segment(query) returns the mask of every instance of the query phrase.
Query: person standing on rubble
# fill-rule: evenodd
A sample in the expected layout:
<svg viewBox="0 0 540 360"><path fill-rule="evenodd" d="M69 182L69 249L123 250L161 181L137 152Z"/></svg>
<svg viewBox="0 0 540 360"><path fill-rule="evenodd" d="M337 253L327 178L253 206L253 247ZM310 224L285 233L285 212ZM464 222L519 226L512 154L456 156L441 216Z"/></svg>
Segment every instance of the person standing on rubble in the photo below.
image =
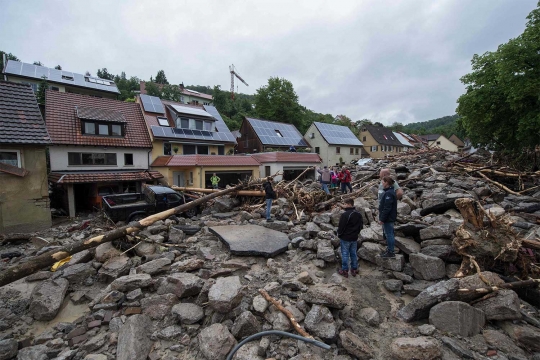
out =
<svg viewBox="0 0 540 360"><path fill-rule="evenodd" d="M327 166L326 167L325 165L323 170L317 167L317 172L322 175L321 176L321 181L323 192L324 190L326 194L330 195L330 192L327 185L331 183L331 175L330 171Z"/></svg>
<svg viewBox="0 0 540 360"><path fill-rule="evenodd" d="M381 200L381 199L383 192L384 194L384 189L382 183L382 179L387 176L390 177L391 173L389 169L388 168L384 168L380 170L380 172L379 176L381 180L381 182L379 185L378 191L378 195L379 205ZM402 198L403 194L403 190L400 187L396 180L393 185L398 201Z"/></svg>
<svg viewBox="0 0 540 360"><path fill-rule="evenodd" d="M272 200L277 199L277 195L274 190L272 186L273 177L269 176L268 176L265 183L263 183L263 187L265 191L266 207L266 221L269 222L274 222L271 218L271 212Z"/></svg>
<svg viewBox="0 0 540 360"><path fill-rule="evenodd" d="M213 175L210 179L210 181L212 185L213 189L218 189L218 184L219 186L220 178L215 174L217 173L213 173Z"/></svg>
<svg viewBox="0 0 540 360"><path fill-rule="evenodd" d="M394 250L395 239L394 236L394 223L397 217L397 198L394 186L395 181L390 176L385 176L382 180L383 189L384 189L379 205L379 223L382 225L384 234L386 238L387 248L385 252L380 256L384 258L391 258L395 257Z"/></svg>
<svg viewBox="0 0 540 360"><path fill-rule="evenodd" d="M353 192L351 184L352 177L350 171L344 166L343 166L341 171L338 176L341 184L341 192L344 194L348 193L347 192L347 187L351 193Z"/></svg>
<svg viewBox="0 0 540 360"><path fill-rule="evenodd" d="M363 221L361 213L356 210L353 199L349 198L344 200L341 206L346 211L341 215L337 232L340 242L342 262L341 269L337 272L348 279L349 265L349 258L350 260L350 264L351 274L354 278L358 273L357 244L359 234L363 227Z"/></svg>

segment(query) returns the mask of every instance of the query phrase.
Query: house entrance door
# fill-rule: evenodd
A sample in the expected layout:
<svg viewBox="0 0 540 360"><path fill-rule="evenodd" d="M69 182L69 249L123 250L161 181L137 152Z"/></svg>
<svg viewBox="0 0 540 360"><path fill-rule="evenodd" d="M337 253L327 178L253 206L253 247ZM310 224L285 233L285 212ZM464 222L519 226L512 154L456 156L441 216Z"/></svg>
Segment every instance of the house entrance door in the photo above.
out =
<svg viewBox="0 0 540 360"><path fill-rule="evenodd" d="M181 187L185 187L186 185L185 177L184 176L184 172L173 172L173 181L174 185Z"/></svg>

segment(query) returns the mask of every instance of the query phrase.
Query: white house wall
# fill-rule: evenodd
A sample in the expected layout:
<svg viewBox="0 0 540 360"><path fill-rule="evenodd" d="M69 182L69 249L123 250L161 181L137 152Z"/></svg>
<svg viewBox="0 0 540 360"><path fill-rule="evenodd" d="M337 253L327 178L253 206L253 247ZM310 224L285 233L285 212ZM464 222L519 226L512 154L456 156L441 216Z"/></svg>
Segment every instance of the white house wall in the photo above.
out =
<svg viewBox="0 0 540 360"><path fill-rule="evenodd" d="M454 152L458 152L458 146L452 142L444 136L441 135L438 139L429 143L430 147L434 148L438 147L445 150ZM441 142L438 145L437 142Z"/></svg>
<svg viewBox="0 0 540 360"><path fill-rule="evenodd" d="M149 168L148 157L148 153L151 149L120 148L85 146L50 146L49 149L50 157L51 171L62 171L107 170L134 170L147 169ZM89 153L117 153L117 165L75 165L77 166L68 165L68 152ZM133 165L124 165L124 154L126 153L133 154Z"/></svg>
<svg viewBox="0 0 540 360"><path fill-rule="evenodd" d="M329 145L320 133L314 124L312 124L304 136L311 146L311 151L315 154L315 148L319 147L320 151L319 154L323 162L322 164L331 167L339 163L341 158L346 165L349 165L352 160L359 159L361 156L363 146L358 146L354 147L354 154L350 156L350 150L351 146L347 145L340 145L340 154L336 154L336 148L339 146L333 145ZM314 138L309 137L311 133L314 133ZM356 156L356 148L358 148L359 154Z"/></svg>
<svg viewBox="0 0 540 360"><path fill-rule="evenodd" d="M278 172L283 173L284 167L287 168L295 167L296 168L304 168L316 166L323 167L319 164L309 163L298 163L288 162L286 163L263 163L260 167L260 174L261 178L267 177L265 172L266 166L270 166L270 175L273 176ZM274 181L278 182L282 180L282 175L274 176ZM316 180L315 170L313 170L312 173L315 177Z"/></svg>

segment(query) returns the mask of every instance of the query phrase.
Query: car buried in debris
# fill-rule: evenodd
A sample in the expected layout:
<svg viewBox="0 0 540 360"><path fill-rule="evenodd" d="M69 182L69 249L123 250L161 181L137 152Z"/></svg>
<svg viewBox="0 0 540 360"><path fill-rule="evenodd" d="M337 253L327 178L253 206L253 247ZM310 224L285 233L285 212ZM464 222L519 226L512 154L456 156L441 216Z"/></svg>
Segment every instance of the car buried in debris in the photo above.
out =
<svg viewBox="0 0 540 360"><path fill-rule="evenodd" d="M157 186L152 185L143 187L143 192L139 193L132 193L102 196L102 208L108 216L113 222L122 221L132 222L133 221L138 221L150 215L164 211L192 201L194 198L165 186ZM195 207L186 211L183 215L190 218L196 215L199 209Z"/></svg>

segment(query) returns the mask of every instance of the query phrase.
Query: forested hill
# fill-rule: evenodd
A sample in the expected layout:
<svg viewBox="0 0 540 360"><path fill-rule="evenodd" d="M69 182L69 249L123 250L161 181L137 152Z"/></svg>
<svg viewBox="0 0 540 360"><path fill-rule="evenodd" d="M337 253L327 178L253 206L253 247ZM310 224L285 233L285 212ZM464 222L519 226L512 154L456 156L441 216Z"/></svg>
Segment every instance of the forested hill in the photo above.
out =
<svg viewBox="0 0 540 360"><path fill-rule="evenodd" d="M453 115L449 116L446 116L439 118L421 122L411 123L403 126L403 131L407 133L411 133L420 135L431 134L442 134L448 137L455 133L458 136L462 135L457 125L458 115Z"/></svg>

